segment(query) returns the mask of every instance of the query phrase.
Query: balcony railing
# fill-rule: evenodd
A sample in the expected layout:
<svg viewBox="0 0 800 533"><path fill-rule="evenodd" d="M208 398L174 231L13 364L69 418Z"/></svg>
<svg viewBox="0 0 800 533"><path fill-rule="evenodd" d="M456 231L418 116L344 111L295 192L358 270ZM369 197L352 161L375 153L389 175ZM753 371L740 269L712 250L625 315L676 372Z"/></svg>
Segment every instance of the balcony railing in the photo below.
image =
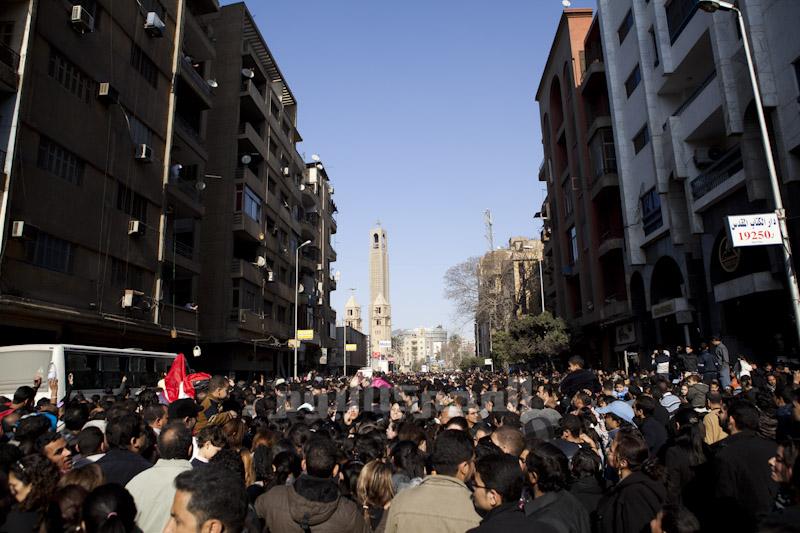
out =
<svg viewBox="0 0 800 533"><path fill-rule="evenodd" d="M692 195L694 200L698 200L729 179L743 169L743 164L741 150L739 145L727 152L719 159L691 182Z"/></svg>
<svg viewBox="0 0 800 533"><path fill-rule="evenodd" d="M596 180L604 175L617 173L617 163L615 150L615 146L613 140L600 142L596 147L593 147L593 156L594 176ZM594 154L595 150L599 153Z"/></svg>
<svg viewBox="0 0 800 533"><path fill-rule="evenodd" d="M695 90L679 107L673 114L673 116L680 116L686 108L688 108L692 103L715 78L716 76L716 69L709 74L709 75Z"/></svg>
<svg viewBox="0 0 800 533"><path fill-rule="evenodd" d="M201 91L209 97L213 96L211 88L201 74L196 71L189 57L184 55L182 72L185 72L194 82Z"/></svg>
<svg viewBox="0 0 800 533"><path fill-rule="evenodd" d="M204 143L204 140L201 135L197 127L192 124L186 119L176 113L175 116L175 121L179 128L186 133L196 142L202 147Z"/></svg>
<svg viewBox="0 0 800 533"><path fill-rule="evenodd" d="M194 201L194 202L201 203L201 194L196 185L197 181L191 181L179 178L170 177L169 184L174 186L184 194Z"/></svg>
<svg viewBox="0 0 800 533"><path fill-rule="evenodd" d="M671 44L675 42L681 33L694 15L698 8L698 0L673 0L665 7Z"/></svg>
<svg viewBox="0 0 800 533"><path fill-rule="evenodd" d="M193 260L194 258L194 249L191 245L177 241L171 241L167 240L166 247L169 252L173 252L179 255L188 259Z"/></svg>
<svg viewBox="0 0 800 533"><path fill-rule="evenodd" d="M6 45L0 43L0 62L12 68L16 72L19 65L19 61L20 57L18 53Z"/></svg>

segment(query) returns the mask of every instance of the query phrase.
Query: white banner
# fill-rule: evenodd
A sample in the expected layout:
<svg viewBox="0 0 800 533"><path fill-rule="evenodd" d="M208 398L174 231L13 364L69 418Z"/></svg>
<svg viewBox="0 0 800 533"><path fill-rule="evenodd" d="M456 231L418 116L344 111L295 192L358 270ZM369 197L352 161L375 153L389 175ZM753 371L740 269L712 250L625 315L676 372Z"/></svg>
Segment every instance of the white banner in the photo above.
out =
<svg viewBox="0 0 800 533"><path fill-rule="evenodd" d="M741 215L729 216L727 217L732 247L768 245L782 244L782 237L780 231L777 215L774 213L767 213L763 214Z"/></svg>

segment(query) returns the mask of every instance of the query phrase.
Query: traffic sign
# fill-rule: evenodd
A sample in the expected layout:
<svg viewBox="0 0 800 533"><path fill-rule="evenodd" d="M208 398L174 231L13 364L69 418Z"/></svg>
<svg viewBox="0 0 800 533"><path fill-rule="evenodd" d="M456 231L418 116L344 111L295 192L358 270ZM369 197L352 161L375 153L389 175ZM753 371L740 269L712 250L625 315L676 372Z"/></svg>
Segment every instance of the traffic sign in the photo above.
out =
<svg viewBox="0 0 800 533"><path fill-rule="evenodd" d="M303 340L312 340L314 337L314 330L298 330L297 333L297 339L302 341Z"/></svg>
<svg viewBox="0 0 800 533"><path fill-rule="evenodd" d="M346 344L345 349L348 352L354 352L358 350L357 344Z"/></svg>

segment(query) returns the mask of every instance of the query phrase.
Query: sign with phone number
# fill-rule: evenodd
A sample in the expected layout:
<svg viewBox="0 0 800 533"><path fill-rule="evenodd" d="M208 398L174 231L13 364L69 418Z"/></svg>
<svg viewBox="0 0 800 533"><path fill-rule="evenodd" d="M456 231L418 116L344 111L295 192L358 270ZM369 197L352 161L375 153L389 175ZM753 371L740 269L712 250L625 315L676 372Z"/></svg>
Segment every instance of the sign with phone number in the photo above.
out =
<svg viewBox="0 0 800 533"><path fill-rule="evenodd" d="M764 214L740 215L727 217L732 247L754 246L781 244L782 240L778 219L776 213L768 213Z"/></svg>

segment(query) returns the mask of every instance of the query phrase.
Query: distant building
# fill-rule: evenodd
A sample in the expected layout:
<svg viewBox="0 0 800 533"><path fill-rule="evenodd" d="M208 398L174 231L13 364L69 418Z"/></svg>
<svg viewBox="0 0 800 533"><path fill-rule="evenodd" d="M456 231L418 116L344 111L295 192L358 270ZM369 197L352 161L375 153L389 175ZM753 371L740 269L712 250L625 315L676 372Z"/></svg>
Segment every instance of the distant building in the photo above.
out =
<svg viewBox="0 0 800 533"><path fill-rule="evenodd" d="M508 247L489 252L481 258L478 265L479 299L476 317L476 339L479 357L489 358L491 353L491 337L494 332L506 329L513 318L542 313L539 269L542 258L542 241L523 237L509 238Z"/></svg>
<svg viewBox="0 0 800 533"><path fill-rule="evenodd" d="M394 333L395 342L394 351L397 365L401 371L410 371L422 364L426 364L439 359L447 343L448 337L447 331L441 325L434 328L419 328L403 330L397 330Z"/></svg>
<svg viewBox="0 0 800 533"><path fill-rule="evenodd" d="M347 327L355 329L359 331L363 331L362 308L357 302L354 295L351 295L347 301L345 307L345 315L344 320Z"/></svg>
<svg viewBox="0 0 800 533"><path fill-rule="evenodd" d="M360 331L347 326L346 341L344 337L345 327L339 326L337 329L337 349L333 351L333 357L329 359L328 367L331 371L340 372L343 368L344 360L342 355L346 344L356 345L356 350L347 352L347 371L348 375L352 375L358 368L368 366L370 359L368 355L369 344L368 337Z"/></svg>

